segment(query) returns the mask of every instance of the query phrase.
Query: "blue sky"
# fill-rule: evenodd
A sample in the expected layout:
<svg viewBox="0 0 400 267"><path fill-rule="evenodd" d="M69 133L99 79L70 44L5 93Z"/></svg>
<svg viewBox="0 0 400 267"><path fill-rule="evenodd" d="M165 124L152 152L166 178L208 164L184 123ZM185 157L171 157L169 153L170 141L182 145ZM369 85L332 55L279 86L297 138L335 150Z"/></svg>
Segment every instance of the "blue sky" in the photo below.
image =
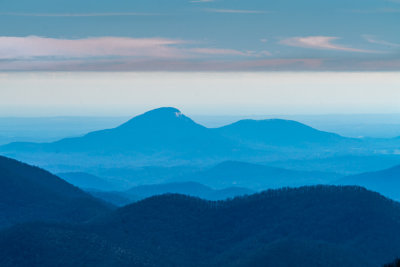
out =
<svg viewBox="0 0 400 267"><path fill-rule="evenodd" d="M398 71L400 67L400 0L281 0L277 1L255 0L107 0L0 0L0 70L7 71L19 70L116 71L243 71L270 70L391 71Z"/></svg>

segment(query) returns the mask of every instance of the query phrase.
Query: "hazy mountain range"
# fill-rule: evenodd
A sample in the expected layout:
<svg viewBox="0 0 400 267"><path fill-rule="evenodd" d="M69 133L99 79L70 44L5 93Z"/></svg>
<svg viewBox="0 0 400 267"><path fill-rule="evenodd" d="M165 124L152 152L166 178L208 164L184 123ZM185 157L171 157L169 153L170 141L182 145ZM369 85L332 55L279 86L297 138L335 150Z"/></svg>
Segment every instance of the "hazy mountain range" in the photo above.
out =
<svg viewBox="0 0 400 267"><path fill-rule="evenodd" d="M33 164L43 167L54 172L88 172L98 175L99 165L104 169L118 168L118 169L149 166L182 166L186 165L211 166L223 161L232 160L279 166L284 164L288 168L298 169L310 167L308 170L326 171L314 161L328 159L337 169L328 171L342 174L378 170L400 163L400 156L397 149L400 143L400 139L364 139L348 138L327 132L319 131L303 124L294 121L282 120L244 120L219 128L207 128L196 123L174 108L160 108L142 114L115 128L88 133L81 137L63 139L59 141L50 143L12 143L0 147L0 153ZM339 161L345 157L358 159L356 163L350 164L353 160L347 160L335 165ZM378 158L378 164L371 164L371 157Z"/></svg>
<svg viewBox="0 0 400 267"><path fill-rule="evenodd" d="M216 200L254 193L258 191L287 187L296 187L308 185L327 185L331 184L340 185L354 185L361 186L395 200L400 200L400 193L398 189L400 185L400 165L380 171L344 176L333 173L298 171L284 169L255 164L241 162L227 161L205 169L181 174L181 169L169 169L171 173L164 179L159 176L160 172L150 173L139 172L135 175L143 174L145 179L137 181L133 179L130 183L132 187L128 190L117 186L119 182L114 182L110 179L106 179L83 173L63 173L59 175L67 181L106 201L119 205L129 204L147 197L169 193L178 193L210 200Z"/></svg>
<svg viewBox="0 0 400 267"><path fill-rule="evenodd" d="M125 195L131 189L138 186L152 186L155 193L184 193L209 199L225 199L225 194L218 195L214 193L233 187L245 188L250 191L257 191L276 188L321 184L340 184L361 185L390 197L398 199L397 193L389 188L396 185L397 173L390 175L391 171L375 174L374 182L367 182L372 178L361 178L373 174L364 174L359 177L344 177L344 175L384 169L400 164L400 156L396 153L400 139L362 139L348 138L332 133L320 131L295 121L273 119L269 120L244 120L218 128L207 128L196 123L174 108L160 108L140 115L115 128L88 133L81 137L63 139L52 143L13 143L0 147L1 153L58 172L62 178L75 185L113 203L125 204L153 195L151 194ZM186 188L186 192L179 190L166 190L171 183ZM394 177L388 182L378 182L381 176ZM199 194L191 194L199 188L210 187Z"/></svg>
<svg viewBox="0 0 400 267"><path fill-rule="evenodd" d="M284 187L292 187L316 184L327 184L338 179L342 176L335 173L323 172L298 171L250 163L235 161L226 161L218 164L200 169L186 170L178 168L161 169L170 175L165 175L161 172L149 167L141 170L136 170L133 177L129 180L122 181L111 178L105 178L85 173L76 172L66 173L59 173L58 175L70 183L84 189L111 190L118 188L122 188L126 185L130 185L129 187L141 185L167 183L186 182L195 182L203 184L213 188L222 189L227 187L236 186L244 187L259 191L261 190ZM143 176L137 179L136 176Z"/></svg>

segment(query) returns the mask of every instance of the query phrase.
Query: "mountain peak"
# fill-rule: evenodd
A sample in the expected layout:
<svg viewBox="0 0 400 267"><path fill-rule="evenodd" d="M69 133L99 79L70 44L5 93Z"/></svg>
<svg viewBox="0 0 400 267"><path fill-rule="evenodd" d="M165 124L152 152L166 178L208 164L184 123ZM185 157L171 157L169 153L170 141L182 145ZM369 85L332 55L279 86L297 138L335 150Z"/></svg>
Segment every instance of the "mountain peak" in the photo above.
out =
<svg viewBox="0 0 400 267"><path fill-rule="evenodd" d="M178 109L173 107L163 107L155 109L146 112L142 115L173 115L177 117L183 116L182 112Z"/></svg>
<svg viewBox="0 0 400 267"><path fill-rule="evenodd" d="M178 109L171 107L163 107L152 110L146 112L133 118L124 124L119 127L120 128L134 127L137 129L148 126L157 127L176 127L184 125L198 125L187 117Z"/></svg>

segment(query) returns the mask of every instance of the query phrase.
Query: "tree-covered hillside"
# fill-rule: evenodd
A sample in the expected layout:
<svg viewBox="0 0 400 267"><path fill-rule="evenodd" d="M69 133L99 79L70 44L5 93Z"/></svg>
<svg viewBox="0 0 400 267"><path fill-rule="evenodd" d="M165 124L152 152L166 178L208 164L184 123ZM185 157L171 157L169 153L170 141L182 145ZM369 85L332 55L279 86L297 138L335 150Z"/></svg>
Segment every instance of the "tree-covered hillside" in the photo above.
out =
<svg viewBox="0 0 400 267"><path fill-rule="evenodd" d="M166 195L153 197L128 206L79 226L70 226L63 224L33 224L16 226L0 233L0 266L56 266L61 264L66 266L233 266L380 266L400 254L400 205L375 193L356 187L340 187L318 186L292 189L271 190L258 194L227 201L212 202L180 195Z"/></svg>
<svg viewBox="0 0 400 267"><path fill-rule="evenodd" d="M4 157L0 157L0 227L9 226L18 223L37 221L79 222L85 221L95 216L108 212L110 208L105 204L47 171Z"/></svg>

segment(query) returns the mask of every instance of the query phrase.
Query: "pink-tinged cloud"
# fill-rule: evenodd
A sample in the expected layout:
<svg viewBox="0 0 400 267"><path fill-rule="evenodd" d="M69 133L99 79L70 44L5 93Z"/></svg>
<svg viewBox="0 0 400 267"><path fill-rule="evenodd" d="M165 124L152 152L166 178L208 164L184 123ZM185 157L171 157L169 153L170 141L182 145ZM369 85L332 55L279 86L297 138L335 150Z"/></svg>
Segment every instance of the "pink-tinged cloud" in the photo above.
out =
<svg viewBox="0 0 400 267"><path fill-rule="evenodd" d="M238 51L239 50L225 49L207 48L194 48L190 50L193 52L193 53L211 55L234 55L245 56L248 55L244 52Z"/></svg>
<svg viewBox="0 0 400 267"><path fill-rule="evenodd" d="M330 50L343 51L347 52L370 53L380 53L377 51L369 50L354 48L337 44L333 42L341 38L337 37L321 36L309 36L307 37L295 37L282 40L280 43L281 44L294 47L309 48L313 49Z"/></svg>
<svg viewBox="0 0 400 267"><path fill-rule="evenodd" d="M185 43L185 41L159 38L129 38L109 37L78 39L64 39L46 38L33 36L27 37L0 37L0 59L29 59L41 57L76 58L103 57L117 56L124 57L141 57L164 58L182 58L188 56L175 46Z"/></svg>
<svg viewBox="0 0 400 267"><path fill-rule="evenodd" d="M77 60L59 61L46 60L38 61L32 61L26 60L7 62L0 61L0 70L15 71L21 70L28 71L36 70L39 71L246 71L269 70L317 70L324 62L319 59L276 59L232 61L216 60L202 61L180 60L143 60L133 59L121 61L116 60L106 59L92 61L75 59Z"/></svg>
<svg viewBox="0 0 400 267"><path fill-rule="evenodd" d="M313 58L283 58L272 57L268 51L245 51L223 48L195 47L196 43L187 41L162 38L130 38L108 37L77 39L63 39L47 38L31 36L32 37L0 37L0 71L22 71L45 70L54 71L58 70L73 71L229 71L286 70L292 71L315 70L400 70L398 56L391 61L385 60L378 62L369 57L361 59ZM361 52L357 49L339 46L332 43L334 37L306 38L296 41L296 45L321 49L349 50ZM287 44L293 45L294 40L286 39Z"/></svg>
<svg viewBox="0 0 400 267"><path fill-rule="evenodd" d="M127 12L119 12L97 13L26 13L6 12L2 12L0 15L12 16L29 17L109 17L130 16L155 16L159 14L151 13Z"/></svg>
<svg viewBox="0 0 400 267"><path fill-rule="evenodd" d="M57 60L101 58L116 57L138 58L167 59L200 58L214 56L247 57L259 57L269 55L269 52L265 51L256 52L254 51L241 51L232 49L214 48L209 48L205 47L201 48L191 47L194 43L181 40L158 38L130 38L108 37L77 39L64 39L46 38L33 36L27 37L0 37L0 59L17 60L26 59L39 60L45 58L56 58Z"/></svg>
<svg viewBox="0 0 400 267"><path fill-rule="evenodd" d="M194 48L189 50L191 53L207 55L222 56L233 56L252 57L269 56L272 54L267 51L262 51L258 52L252 51L241 51L232 49L228 49L208 48Z"/></svg>
<svg viewBox="0 0 400 267"><path fill-rule="evenodd" d="M376 44L384 46L391 48L396 48L400 47L400 44L386 41L384 40L377 39L373 36L369 35L364 35L364 37L369 43Z"/></svg>

